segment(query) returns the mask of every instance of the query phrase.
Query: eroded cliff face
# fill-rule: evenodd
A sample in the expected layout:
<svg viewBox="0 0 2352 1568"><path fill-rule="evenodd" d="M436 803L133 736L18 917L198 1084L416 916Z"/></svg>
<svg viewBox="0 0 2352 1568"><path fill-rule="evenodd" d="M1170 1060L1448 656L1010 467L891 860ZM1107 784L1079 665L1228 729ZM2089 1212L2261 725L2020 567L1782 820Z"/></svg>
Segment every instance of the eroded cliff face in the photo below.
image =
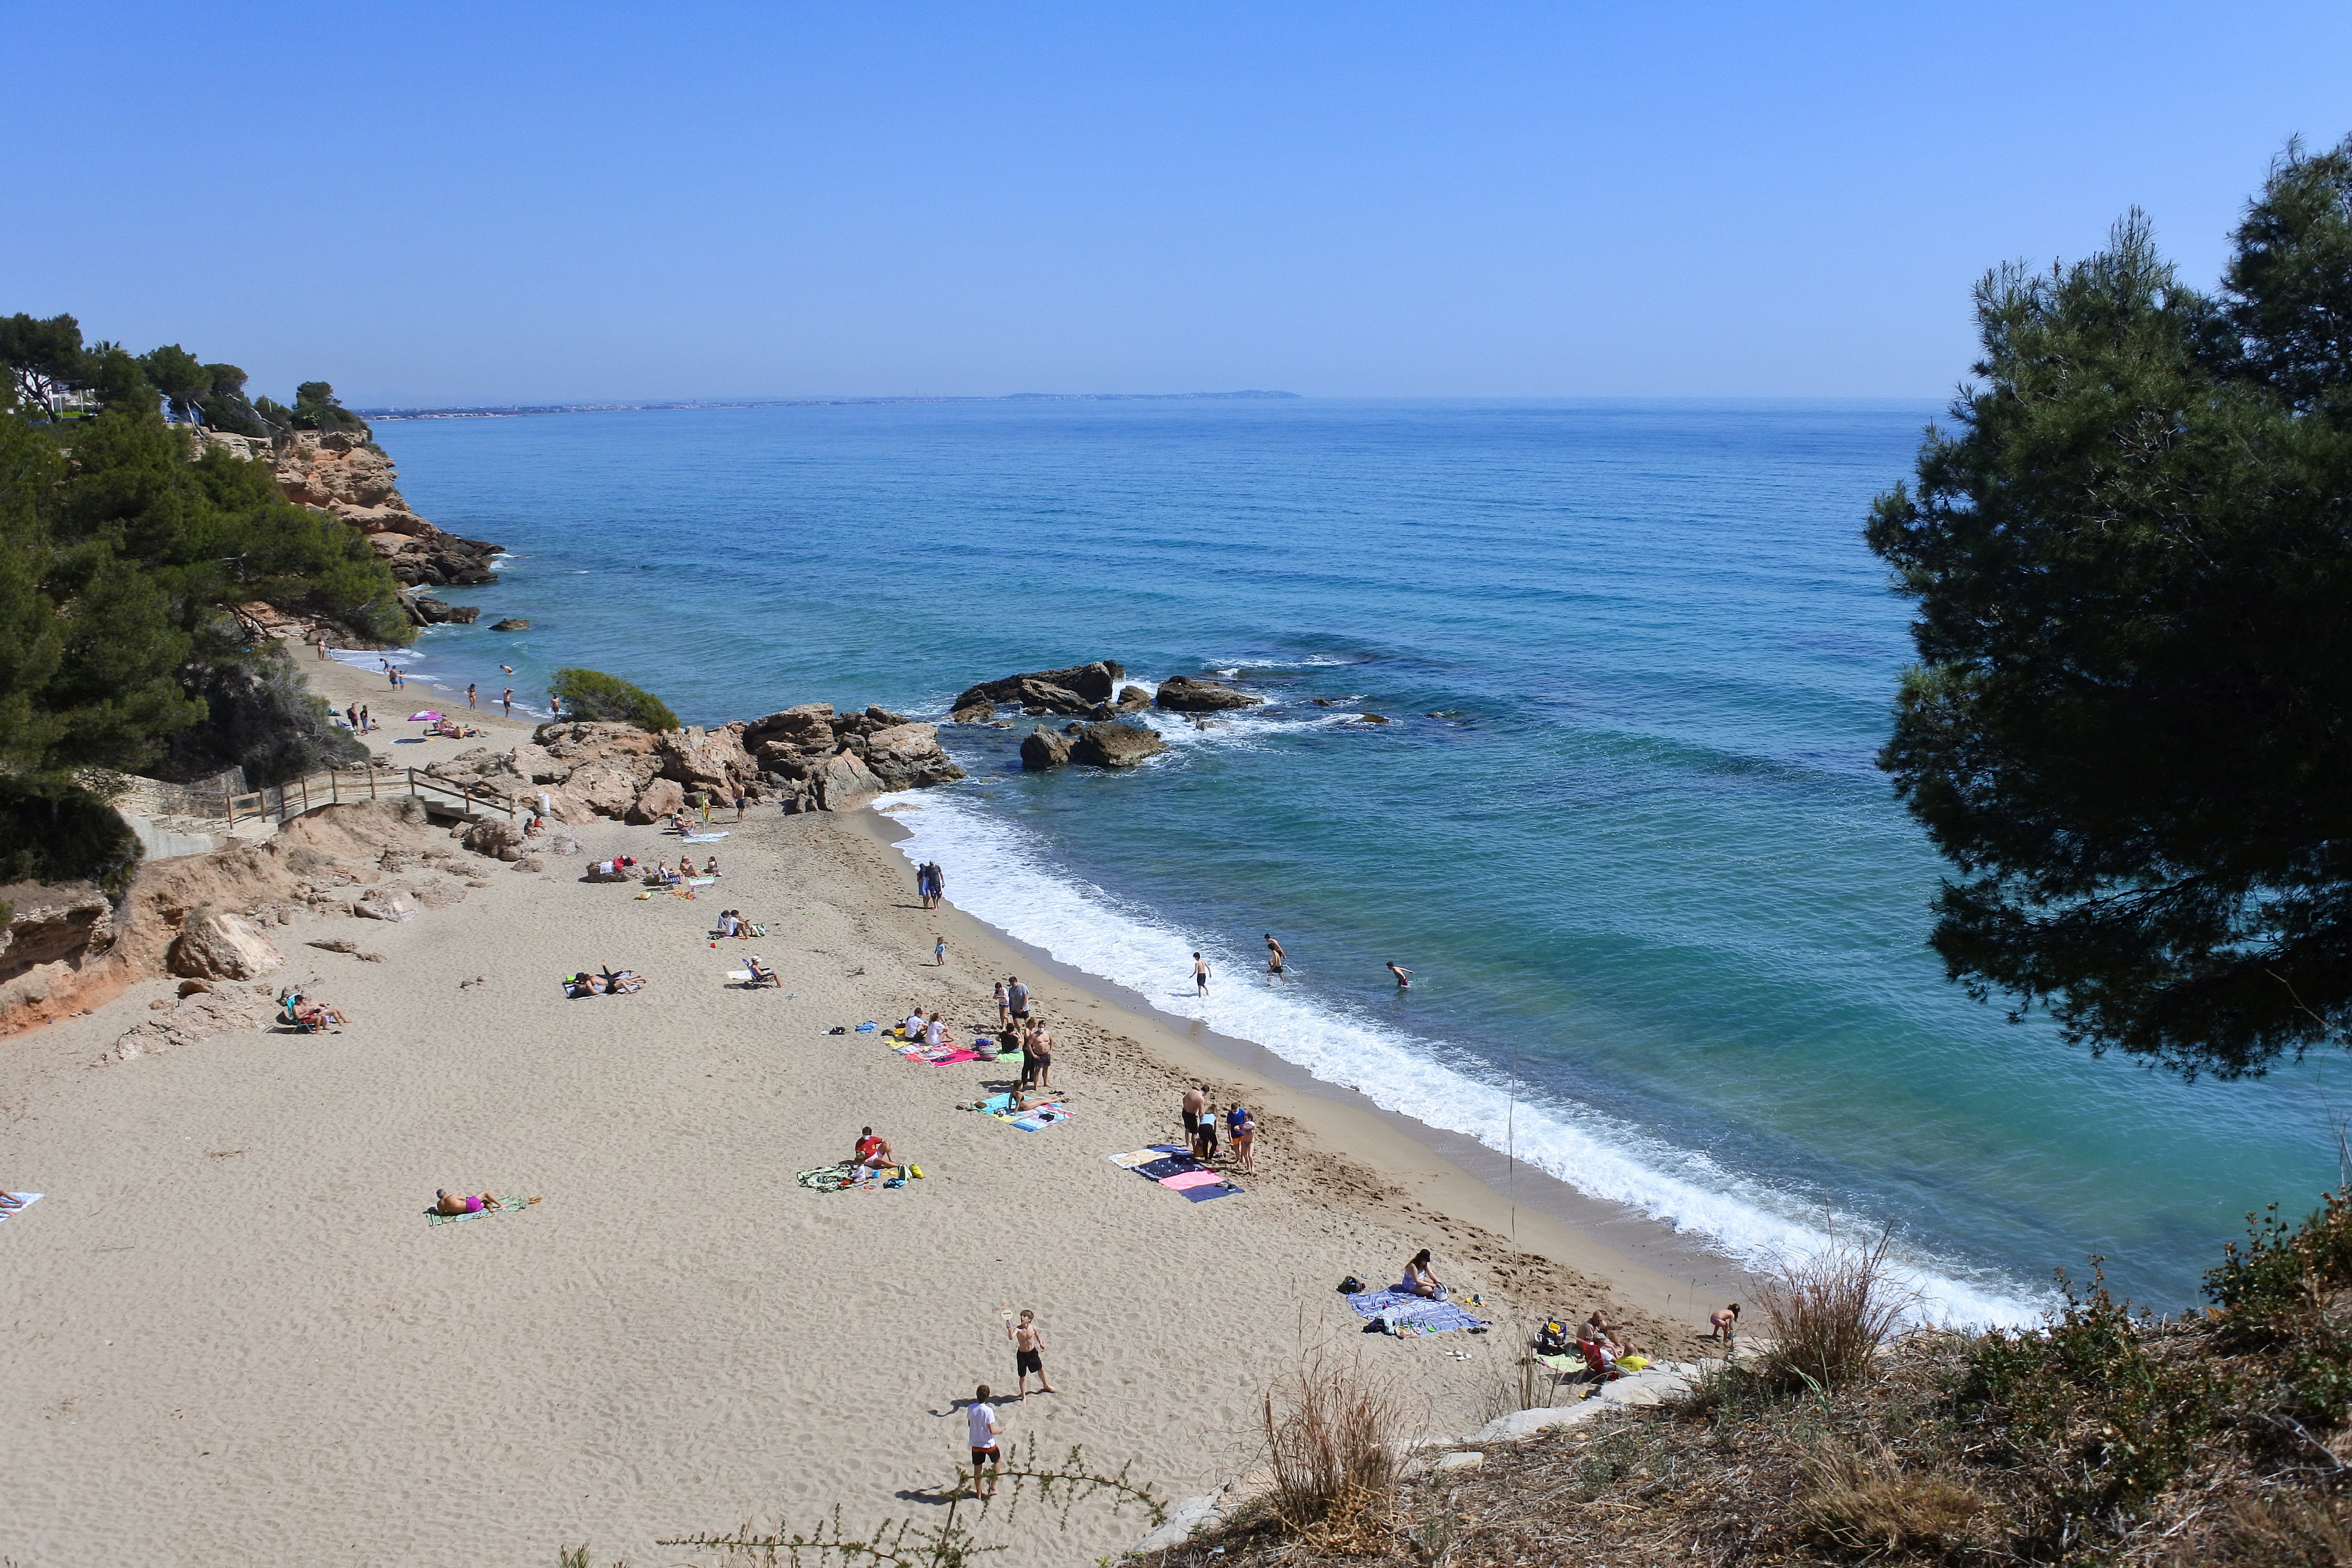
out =
<svg viewBox="0 0 2352 1568"><path fill-rule="evenodd" d="M386 559L395 578L405 586L483 584L495 579L490 562L500 547L448 533L416 514L397 489L395 467L381 450L350 435L304 432L277 445L267 453L281 489L295 502L326 511L368 536L372 547Z"/></svg>

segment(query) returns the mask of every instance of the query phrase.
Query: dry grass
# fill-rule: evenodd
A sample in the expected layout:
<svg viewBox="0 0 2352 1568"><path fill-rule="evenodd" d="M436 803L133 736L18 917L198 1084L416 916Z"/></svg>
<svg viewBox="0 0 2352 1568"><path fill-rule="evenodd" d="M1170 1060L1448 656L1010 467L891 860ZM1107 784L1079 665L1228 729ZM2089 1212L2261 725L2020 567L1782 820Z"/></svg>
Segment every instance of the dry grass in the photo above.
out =
<svg viewBox="0 0 2352 1568"><path fill-rule="evenodd" d="M1275 1520L1287 1531L1332 1539L1360 1536L1383 1521L1402 1475L1404 1444L1417 1435L1409 1405L1392 1380L1367 1367L1360 1352L1323 1342L1306 1349L1294 1371L1265 1396L1264 1417L1265 1465L1273 1480L1267 1501Z"/></svg>
<svg viewBox="0 0 2352 1568"><path fill-rule="evenodd" d="M1757 1285L1755 1296L1775 1344L1769 1360L1774 1369L1790 1381L1829 1390L1847 1386L1861 1378L1916 1299L1892 1281L1888 1266L1891 1235L1883 1233L1874 1243L1839 1242L1809 1258L1783 1261Z"/></svg>
<svg viewBox="0 0 2352 1568"><path fill-rule="evenodd" d="M1978 1539L1988 1502L1975 1489L1948 1474L1908 1469L1883 1440L1872 1437L1858 1449L1827 1444L1802 1466L1809 1489L1798 1505L1800 1516L1817 1542L1858 1552L1896 1557L1944 1558L1964 1552Z"/></svg>

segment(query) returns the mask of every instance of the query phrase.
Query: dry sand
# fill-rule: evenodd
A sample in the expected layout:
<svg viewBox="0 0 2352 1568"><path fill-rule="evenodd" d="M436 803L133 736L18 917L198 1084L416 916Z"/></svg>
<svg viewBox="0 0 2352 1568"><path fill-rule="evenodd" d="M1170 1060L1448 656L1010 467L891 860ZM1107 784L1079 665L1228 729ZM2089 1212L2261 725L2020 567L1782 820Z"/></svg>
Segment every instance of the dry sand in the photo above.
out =
<svg viewBox="0 0 2352 1568"><path fill-rule="evenodd" d="M1057 1394L1003 1406L1009 1439L1057 1458L1075 1443L1178 1500L1248 1468L1261 1392L1327 1330L1407 1383L1434 1434L1476 1426L1529 1320L1606 1303L1680 1348L1696 1320L1685 1285L1523 1208L1514 1246L1496 1194L1377 1114L1236 1068L1150 1016L1047 974L974 920L920 911L884 820L864 814L753 817L714 846L726 877L690 903L577 879L590 856L676 854L656 829L604 824L576 831L587 851L537 876L466 857L483 889L401 926L307 914L273 934L295 979L351 1015L340 1035L231 1034L156 1056L92 1066L169 985L143 984L107 1008L0 1044L0 1185L48 1195L1 1226L0 1552L22 1568L91 1563L546 1565L562 1542L645 1565L693 1559L656 1539L774 1519L933 1521L965 1442L959 1400L1013 1382L1000 1307L1038 1310ZM992 1023L991 981L1028 975L1061 1040L1053 1075L1074 1119L1035 1135L959 1109L1006 1069L908 1064L872 1036L825 1031L937 1006L962 1037ZM1204 1079L1261 1110L1257 1178L1245 1194L1196 1205L1107 1163L1105 1155L1171 1137L1182 1083ZM1388 1279L1422 1245L1456 1291L1486 1293L1498 1322L1492 1334L1366 1339L1333 1287L1345 1275ZM1082 1503L1066 1535L1030 1514L1008 1563L1087 1563L1140 1537L1145 1521ZM794 1184L795 1171L840 1160L869 1121L929 1173L903 1189L821 1194ZM438 1186L542 1197L525 1212L430 1227L421 1213ZM595 963L636 969L649 984L635 996L565 1001L558 975ZM726 906L766 923L765 939L711 947L704 931ZM752 950L785 973L785 992L740 990L725 977ZM310 938L356 937L380 964L302 946ZM374 684L379 716L429 704Z"/></svg>

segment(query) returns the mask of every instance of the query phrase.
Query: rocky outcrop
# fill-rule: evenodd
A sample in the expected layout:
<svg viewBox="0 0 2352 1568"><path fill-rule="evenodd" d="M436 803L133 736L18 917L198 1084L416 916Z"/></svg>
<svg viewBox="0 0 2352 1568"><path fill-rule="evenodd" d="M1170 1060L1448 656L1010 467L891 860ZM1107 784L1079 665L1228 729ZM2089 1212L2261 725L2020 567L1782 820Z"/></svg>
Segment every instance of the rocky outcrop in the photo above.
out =
<svg viewBox="0 0 2352 1568"><path fill-rule="evenodd" d="M121 1034L100 1061L126 1061L194 1044L223 1034L250 1030L266 1020L270 985L256 986L221 986L190 990L177 999L170 1009Z"/></svg>
<svg viewBox="0 0 2352 1568"><path fill-rule="evenodd" d="M866 767L891 790L913 788L951 782L966 776L963 770L952 762L938 742L935 725L909 722L877 730L866 736L861 756Z"/></svg>
<svg viewBox="0 0 2352 1568"><path fill-rule="evenodd" d="M1164 741L1152 730L1124 722L1104 721L1085 724L1069 751L1071 761L1104 768L1131 767L1167 749Z"/></svg>
<svg viewBox="0 0 2352 1568"><path fill-rule="evenodd" d="M116 912L110 900L93 884L57 886L22 885L0 888L0 901L12 905L13 914L0 934L0 1035L99 1005L120 992L126 980L110 956L117 942Z"/></svg>
<svg viewBox="0 0 2352 1568"><path fill-rule="evenodd" d="M1118 712L1129 713L1149 708L1152 700L1152 693L1139 686L1129 685L1121 688L1114 705Z"/></svg>
<svg viewBox="0 0 2352 1568"><path fill-rule="evenodd" d="M170 973L200 979L256 980L283 966L286 958L256 927L238 915L216 908L194 911L185 921L167 951L166 966Z"/></svg>
<svg viewBox="0 0 2352 1568"><path fill-rule="evenodd" d="M1220 684L1177 675L1160 682L1154 701L1162 710L1190 712L1214 711L1259 704L1264 700Z"/></svg>
<svg viewBox="0 0 2352 1568"><path fill-rule="evenodd" d="M1029 715L1056 714L1107 719L1114 715L1125 668L1115 661L1103 660L1077 667L1013 675L970 687L955 699L951 719L958 722L983 722L992 718L999 704L1016 703Z"/></svg>
<svg viewBox="0 0 2352 1568"><path fill-rule="evenodd" d="M387 562L395 579L405 585L478 584L496 580L491 562L501 547L449 534L415 514L395 488L396 469L379 447L347 433L302 433L280 440L268 455L279 488L294 502L328 512L368 537L371 546Z"/></svg>
<svg viewBox="0 0 2352 1568"><path fill-rule="evenodd" d="M625 816L625 820L632 824L646 825L666 821L684 807L685 790L674 780L658 777L649 781Z"/></svg>
<svg viewBox="0 0 2352 1568"><path fill-rule="evenodd" d="M513 617L505 617L492 624L490 630L501 632L518 632L530 629L530 622L527 619Z"/></svg>
<svg viewBox="0 0 2352 1568"><path fill-rule="evenodd" d="M1049 771L1067 765L1070 760L1071 743L1067 738L1052 733L1040 725L1023 740L1020 749L1022 766L1028 771Z"/></svg>
<svg viewBox="0 0 2352 1568"><path fill-rule="evenodd" d="M480 612L478 606L450 605L432 595L404 590L397 595L399 603L413 625L423 626L447 624L471 625L478 620Z"/></svg>

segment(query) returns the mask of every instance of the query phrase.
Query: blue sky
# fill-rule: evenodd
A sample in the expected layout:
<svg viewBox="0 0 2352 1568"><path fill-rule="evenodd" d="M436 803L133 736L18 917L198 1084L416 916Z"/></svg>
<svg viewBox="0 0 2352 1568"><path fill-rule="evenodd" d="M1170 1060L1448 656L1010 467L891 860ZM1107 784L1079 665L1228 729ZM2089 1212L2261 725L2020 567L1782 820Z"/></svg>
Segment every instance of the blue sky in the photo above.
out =
<svg viewBox="0 0 2352 1568"><path fill-rule="evenodd" d="M59 6L0 7L13 149L0 173L0 312L72 310L92 335L236 361L276 395L319 376L356 404L1277 387L1324 395L1943 395L1969 361L1969 284L1993 262L2080 255L2136 204L2193 280L2211 279L2236 213L2289 134L2325 145L2352 128L2352 5L1335 5Z"/></svg>

